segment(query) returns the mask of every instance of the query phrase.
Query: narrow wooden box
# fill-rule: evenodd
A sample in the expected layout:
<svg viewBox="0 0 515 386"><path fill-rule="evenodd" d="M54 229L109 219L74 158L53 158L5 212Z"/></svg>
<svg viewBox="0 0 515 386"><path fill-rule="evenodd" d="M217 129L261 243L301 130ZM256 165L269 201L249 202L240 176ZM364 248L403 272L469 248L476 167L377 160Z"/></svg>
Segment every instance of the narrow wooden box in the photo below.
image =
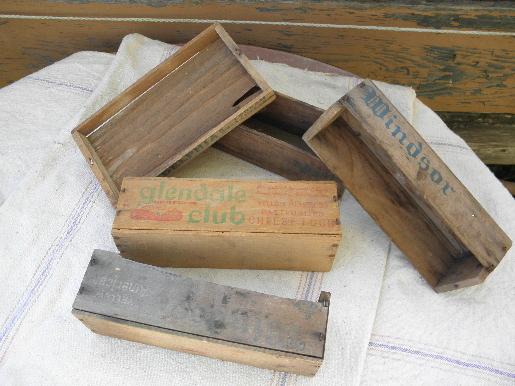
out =
<svg viewBox="0 0 515 386"><path fill-rule="evenodd" d="M113 204L117 201L122 180L126 176L156 176L167 170L175 168L190 159L251 116L274 99L273 91L255 70L230 37L220 25L213 25L185 45L180 50L144 76L92 116L74 129L72 135Z"/></svg>
<svg viewBox="0 0 515 386"><path fill-rule="evenodd" d="M480 205L462 183L402 115L371 81L364 81L328 109L305 134L303 138L326 164L340 179L361 204L411 261L425 279L438 291L445 291L480 283L494 269L511 246L511 240Z"/></svg>
<svg viewBox="0 0 515 386"><path fill-rule="evenodd" d="M323 110L283 94L276 92L276 99L270 104L216 142L214 147L291 180L335 180L338 184L339 194L344 190L340 181L313 152L302 139L302 135L322 114Z"/></svg>
<svg viewBox="0 0 515 386"><path fill-rule="evenodd" d="M315 271L330 271L341 236L338 202L335 182L301 181L258 181L172 178L126 178L123 182L112 231L115 242L122 254L129 258L158 266L208 268L269 269Z"/></svg>
<svg viewBox="0 0 515 386"><path fill-rule="evenodd" d="M72 313L95 333L194 354L280 371L285 371L305 375L314 375L323 361L329 308L330 293L321 292L319 302L289 299L183 277L165 270L127 260L114 253L95 250L74 303Z"/></svg>

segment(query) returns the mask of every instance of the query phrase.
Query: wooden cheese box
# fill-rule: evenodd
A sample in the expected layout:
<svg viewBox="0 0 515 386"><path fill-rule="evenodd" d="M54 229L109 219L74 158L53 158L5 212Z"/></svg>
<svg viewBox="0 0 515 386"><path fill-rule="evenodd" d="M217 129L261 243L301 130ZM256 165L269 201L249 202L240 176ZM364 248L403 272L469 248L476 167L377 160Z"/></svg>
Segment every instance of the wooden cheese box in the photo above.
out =
<svg viewBox="0 0 515 386"><path fill-rule="evenodd" d="M438 291L446 291L480 283L496 267L511 245L511 241L460 181L420 135L371 81L364 81L339 100L325 112L306 133L303 138L326 164L340 179L361 204L411 261L425 279Z"/></svg>
<svg viewBox="0 0 515 386"><path fill-rule="evenodd" d="M220 25L213 25L185 45L177 52L144 76L105 106L73 130L73 136L83 154L88 161L106 193L114 205L117 200L122 180L126 176L156 176L167 170L176 168L196 155L272 101L274 97L273 91L255 70L230 37Z"/></svg>
<svg viewBox="0 0 515 386"><path fill-rule="evenodd" d="M72 313L95 333L194 354L280 371L285 371L305 375L314 375L323 362L330 294L325 292L321 293L319 302L283 298L183 277L162 269L127 260L114 253L95 250L74 303Z"/></svg>
<svg viewBox="0 0 515 386"><path fill-rule="evenodd" d="M223 137L214 144L216 148L291 180L335 180L338 184L338 190L339 196L343 191L343 186L340 181L311 150L302 139L302 135L322 114L323 110L283 94L276 92L276 99L262 110Z"/></svg>
<svg viewBox="0 0 515 386"><path fill-rule="evenodd" d="M314 271L330 271L341 236L336 183L332 181L265 181L169 178L136 178L126 177L123 182L112 231L115 242L122 254L131 259L158 266L201 268L268 269Z"/></svg>

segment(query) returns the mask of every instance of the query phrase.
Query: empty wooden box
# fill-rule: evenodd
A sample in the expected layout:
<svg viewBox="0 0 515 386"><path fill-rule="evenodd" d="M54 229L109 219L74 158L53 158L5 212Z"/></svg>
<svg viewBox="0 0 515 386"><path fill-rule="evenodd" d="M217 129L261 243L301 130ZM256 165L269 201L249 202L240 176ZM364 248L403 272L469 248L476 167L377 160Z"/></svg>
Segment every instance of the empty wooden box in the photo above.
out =
<svg viewBox="0 0 515 386"><path fill-rule="evenodd" d="M214 147L282 176L290 180L335 180L339 187L339 194L344 190L339 180L311 150L302 139L302 135L322 114L323 110L286 95L276 92L276 99L262 110L223 137L215 143Z"/></svg>
<svg viewBox="0 0 515 386"><path fill-rule="evenodd" d="M135 178L127 177L123 182L112 231L115 242L122 254L129 258L158 266L201 268L270 269L313 271L330 271L341 236L336 183L332 181L280 181L197 179L150 177Z"/></svg>
<svg viewBox="0 0 515 386"><path fill-rule="evenodd" d="M325 292L321 293L319 302L288 299L183 277L165 270L127 260L114 253L95 250L74 303L72 313L95 333L194 354L280 371L286 371L304 375L314 375L323 362L330 294Z"/></svg>
<svg viewBox="0 0 515 386"><path fill-rule="evenodd" d="M364 81L352 90L326 111L304 135L304 139L325 163L340 179L361 204L411 261L425 279L438 291L445 291L480 283L497 265L511 246L511 241L454 174L402 115L371 81Z"/></svg>
<svg viewBox="0 0 515 386"><path fill-rule="evenodd" d="M122 180L126 176L156 176L187 161L272 101L274 95L272 91L220 25L213 25L185 45L177 52L144 76L100 110L73 130L73 137L114 205L117 199Z"/></svg>

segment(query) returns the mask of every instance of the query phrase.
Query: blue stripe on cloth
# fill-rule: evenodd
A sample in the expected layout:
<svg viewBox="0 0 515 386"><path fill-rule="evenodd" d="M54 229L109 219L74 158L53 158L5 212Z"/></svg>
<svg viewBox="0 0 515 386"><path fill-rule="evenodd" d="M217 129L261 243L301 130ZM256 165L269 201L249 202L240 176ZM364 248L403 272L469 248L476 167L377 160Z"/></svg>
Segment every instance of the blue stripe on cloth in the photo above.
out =
<svg viewBox="0 0 515 386"><path fill-rule="evenodd" d="M100 190L100 185L93 179L88 185L75 205L65 222L59 234L54 240L48 249L31 281L18 301L16 305L0 330L0 362L3 360L8 346L7 342L11 333L17 328L32 305L39 295L42 288L51 274L53 269L76 234L80 226L89 213Z"/></svg>
<svg viewBox="0 0 515 386"><path fill-rule="evenodd" d="M83 86L77 85L71 83L55 81L47 79L37 77L33 76L28 76L24 79L34 80L51 84L59 86L63 86L68 88L80 90L90 93L92 93L94 89L87 88Z"/></svg>
<svg viewBox="0 0 515 386"><path fill-rule="evenodd" d="M505 370L499 369L483 363L468 361L456 358L450 356L417 349L407 346L374 341L369 341L369 347L381 349L393 352L401 353L445 363L455 367L479 370L491 374L512 379L515 379L515 373Z"/></svg>

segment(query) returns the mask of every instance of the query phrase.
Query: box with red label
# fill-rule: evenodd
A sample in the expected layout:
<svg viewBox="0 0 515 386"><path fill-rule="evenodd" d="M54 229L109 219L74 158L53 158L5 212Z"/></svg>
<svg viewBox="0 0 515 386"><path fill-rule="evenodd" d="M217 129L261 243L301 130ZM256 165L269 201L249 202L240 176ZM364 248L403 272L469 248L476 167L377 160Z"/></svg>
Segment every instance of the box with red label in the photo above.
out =
<svg viewBox="0 0 515 386"><path fill-rule="evenodd" d="M341 236L336 182L329 181L267 181L204 179L126 177L123 182L112 232L115 241L121 253L132 259L157 266L209 268L272 269L314 271L330 271Z"/></svg>

